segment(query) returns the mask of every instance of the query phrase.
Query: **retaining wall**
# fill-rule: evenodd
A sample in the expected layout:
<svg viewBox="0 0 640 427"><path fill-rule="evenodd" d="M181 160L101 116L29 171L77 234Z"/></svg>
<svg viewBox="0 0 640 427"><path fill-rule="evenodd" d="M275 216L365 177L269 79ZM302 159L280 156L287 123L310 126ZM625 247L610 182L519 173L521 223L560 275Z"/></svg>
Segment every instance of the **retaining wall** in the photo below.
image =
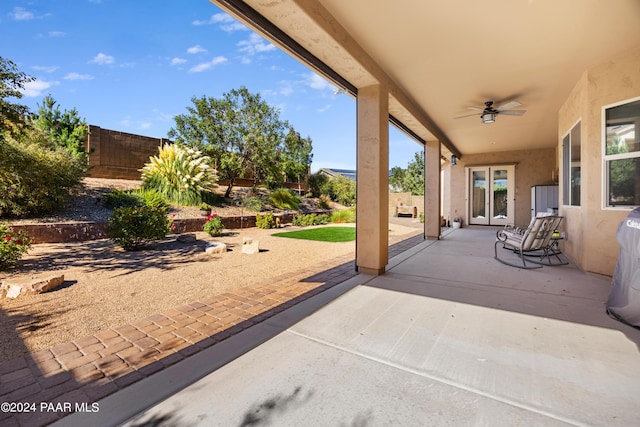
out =
<svg viewBox="0 0 640 427"><path fill-rule="evenodd" d="M100 222L82 222L78 223L15 225L11 226L15 231L24 230L31 238L33 244L46 243L59 243L78 242L101 239L107 238L105 227L106 223ZM173 222L177 225L174 232L176 234L202 231L205 219L205 217L200 218L178 219ZM223 224L226 229L230 229L251 228L256 226L256 215L252 216L236 217L222 217ZM292 222L295 215L294 213L286 213L284 214L279 214L281 224L287 224ZM327 213L325 210L317 213Z"/></svg>

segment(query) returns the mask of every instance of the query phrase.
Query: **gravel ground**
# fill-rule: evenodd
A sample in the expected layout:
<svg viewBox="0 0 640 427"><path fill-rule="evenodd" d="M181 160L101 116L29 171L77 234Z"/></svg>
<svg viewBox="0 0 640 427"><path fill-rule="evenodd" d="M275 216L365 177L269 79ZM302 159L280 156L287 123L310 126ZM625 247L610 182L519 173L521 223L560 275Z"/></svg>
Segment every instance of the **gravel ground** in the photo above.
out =
<svg viewBox="0 0 640 427"><path fill-rule="evenodd" d="M0 362L10 360L27 353L47 349L57 344L67 342L159 313L183 304L190 303L234 289L251 285L285 273L292 272L347 254L354 254L355 242L337 243L320 242L272 237L272 233L283 230L265 230L253 228L241 230L226 230L224 235L215 239L228 245L230 252L217 255L204 254L204 245L214 239L204 233L197 233L197 243L186 244L178 243L172 236L153 245L152 249L136 252L125 252L107 240L77 243L33 245L31 251L22 259L18 269L0 274L0 279L22 281L62 274L66 277L63 286L51 292L9 300L0 297ZM420 233L422 229L414 224L415 220L407 219L406 224L390 224L390 237L407 238ZM245 236L259 240L261 252L254 255L241 254L241 244ZM78 220L86 209L79 209L73 214L58 215L57 219ZM98 197L102 187L98 185L92 197ZM85 213L85 218L95 218L97 213ZM298 227L288 226L290 230Z"/></svg>

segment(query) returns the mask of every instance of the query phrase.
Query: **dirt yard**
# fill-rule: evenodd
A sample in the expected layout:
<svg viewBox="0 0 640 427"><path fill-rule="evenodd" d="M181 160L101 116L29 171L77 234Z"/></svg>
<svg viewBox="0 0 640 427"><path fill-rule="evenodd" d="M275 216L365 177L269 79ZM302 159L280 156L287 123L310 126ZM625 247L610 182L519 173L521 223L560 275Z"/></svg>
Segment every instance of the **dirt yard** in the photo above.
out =
<svg viewBox="0 0 640 427"><path fill-rule="evenodd" d="M206 243L215 240L204 233L197 233L196 243L178 243L173 236L155 244L151 249L137 252L125 252L107 240L78 243L34 245L28 255L23 258L18 269L4 274L6 280L26 280L64 274L65 283L55 291L32 296L21 296L15 299L0 298L0 361L10 360L29 352L33 352L153 315L180 305L190 303L234 289L264 282L272 277L306 268L340 256L354 253L356 243L328 243L270 236L275 232L296 229L289 225L283 229L267 230L254 228L242 230L225 230L224 235L215 239L228 245L229 252L210 256L203 251ZM390 239L408 238L421 232L419 227L390 224ZM260 253L252 255L240 253L244 236L260 240Z"/></svg>

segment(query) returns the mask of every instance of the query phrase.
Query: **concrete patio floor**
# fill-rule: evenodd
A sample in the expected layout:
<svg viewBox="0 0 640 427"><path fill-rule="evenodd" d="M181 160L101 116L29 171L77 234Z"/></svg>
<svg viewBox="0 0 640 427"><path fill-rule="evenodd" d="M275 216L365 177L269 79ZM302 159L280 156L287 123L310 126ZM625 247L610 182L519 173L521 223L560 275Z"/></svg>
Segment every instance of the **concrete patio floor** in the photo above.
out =
<svg viewBox="0 0 640 427"><path fill-rule="evenodd" d="M528 270L506 266L493 259L494 229L473 227L452 231L439 241L426 241L391 259L387 274L378 277L358 275L159 372L101 400L99 413L75 413L57 422L59 426L114 425L195 426L306 425L333 426L422 425L524 426L579 425L625 426L640 425L640 331L607 317L604 306L610 287L610 278L587 275L571 265Z"/></svg>

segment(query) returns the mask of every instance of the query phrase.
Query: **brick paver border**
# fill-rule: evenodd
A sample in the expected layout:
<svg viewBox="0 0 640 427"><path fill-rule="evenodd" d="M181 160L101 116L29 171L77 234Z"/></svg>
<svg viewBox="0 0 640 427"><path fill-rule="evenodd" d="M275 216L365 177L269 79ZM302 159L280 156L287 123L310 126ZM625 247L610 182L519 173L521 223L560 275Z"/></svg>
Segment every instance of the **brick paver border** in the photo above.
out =
<svg viewBox="0 0 640 427"><path fill-rule="evenodd" d="M350 254L292 273L282 275L268 281L214 296L208 299L181 306L128 324L110 329L0 364L0 404L12 403L14 408L4 407L0 414L0 425L37 427L49 424L75 411L77 403L90 409L92 404L107 396L236 334L356 275L353 258ZM394 256L424 241L421 234L390 245L389 256Z"/></svg>

